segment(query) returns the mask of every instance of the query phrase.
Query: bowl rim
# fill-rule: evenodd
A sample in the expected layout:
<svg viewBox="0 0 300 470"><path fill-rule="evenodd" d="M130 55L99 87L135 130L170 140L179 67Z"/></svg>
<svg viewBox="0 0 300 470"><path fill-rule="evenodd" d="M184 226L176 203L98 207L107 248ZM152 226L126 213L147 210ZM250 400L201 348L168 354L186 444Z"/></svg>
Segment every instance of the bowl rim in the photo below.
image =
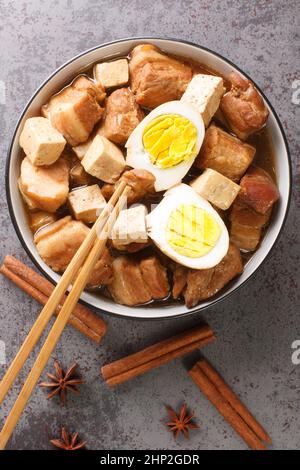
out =
<svg viewBox="0 0 300 470"><path fill-rule="evenodd" d="M240 284L224 295L211 300L209 304L203 306L199 305L193 308L189 311L167 316L151 317L144 317L137 315L128 316L124 315L97 307L80 298L79 302L87 307L95 310L110 316L128 320L155 321L177 319L186 316L190 316L201 311L207 310L226 299L247 283L257 272L270 256L282 233L290 210L292 189L292 161L288 143L283 126L273 106L264 93L252 78L238 66L233 62L219 53L205 46L189 41L172 37L150 36L131 36L99 44L76 55L57 68L38 86L25 105L20 113L15 126L13 132L7 152L5 171L5 184L6 196L10 217L16 233L22 246L31 260L41 273L44 276L53 284L57 283L41 266L36 258L27 245L21 233L14 211L10 193L10 186L9 182L12 153L12 149L21 121L34 99L38 94L51 79L62 70L79 58L89 53L110 45L131 41L155 40L175 42L189 45L209 53L219 58L237 70L246 77L253 83L268 105L273 115L281 133L287 156L289 183L286 208L285 213L276 237L272 245L269 249L265 257L252 273Z"/></svg>

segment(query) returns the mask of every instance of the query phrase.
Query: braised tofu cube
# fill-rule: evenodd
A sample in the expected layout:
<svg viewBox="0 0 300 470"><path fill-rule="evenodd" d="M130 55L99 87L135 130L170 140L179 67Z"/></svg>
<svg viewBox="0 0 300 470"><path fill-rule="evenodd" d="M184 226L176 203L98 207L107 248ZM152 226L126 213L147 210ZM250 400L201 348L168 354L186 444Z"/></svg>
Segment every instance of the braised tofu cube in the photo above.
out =
<svg viewBox="0 0 300 470"><path fill-rule="evenodd" d="M50 120L52 125L60 132L62 133L68 142L73 147L87 141L95 125L99 120L105 110L99 104L105 95L102 88L101 89L94 82L86 77L81 76L70 85L57 94L53 96L47 104L42 107L42 114Z"/></svg>
<svg viewBox="0 0 300 470"><path fill-rule="evenodd" d="M141 204L135 206L125 210L121 211L117 219L113 229L111 237L112 239L113 245L117 247L119 244L126 245L133 243L143 243L147 242L148 238L146 224L146 220L147 210L145 206Z"/></svg>
<svg viewBox="0 0 300 470"><path fill-rule="evenodd" d="M63 152L66 142L62 134L59 133L51 124L49 120L43 117L34 117L26 120L22 133L21 133L19 142L25 153L33 164L38 166L43 165L49 165L55 162Z"/></svg>
<svg viewBox="0 0 300 470"><path fill-rule="evenodd" d="M97 135L94 139L87 152L82 160L82 164L86 171L86 172L107 183L115 183L125 168L125 160L123 154L119 148L107 139L105 137Z"/></svg>
<svg viewBox="0 0 300 470"><path fill-rule="evenodd" d="M30 202L29 208L37 208L51 213L56 211L60 206L66 202L69 190L69 166L65 159L61 158L51 165L49 166L34 166L26 156L21 163L21 171L19 183L19 186L26 202Z"/></svg>
<svg viewBox="0 0 300 470"><path fill-rule="evenodd" d="M128 63L127 59L120 59L114 61L96 64L94 71L94 76L97 82L99 82L106 88L110 88L125 85L128 83L129 77L129 72Z"/></svg>
<svg viewBox="0 0 300 470"><path fill-rule="evenodd" d="M240 186L233 182L233 181L212 169L206 169L203 174L198 177L191 183L191 187L201 196L206 199L213 204L219 209L226 210L230 207L237 195L240 190Z"/></svg>
<svg viewBox="0 0 300 470"><path fill-rule="evenodd" d="M200 154L195 163L201 169L211 168L234 181L239 181L252 162L256 151L254 147L241 141L213 124L206 131Z"/></svg>
<svg viewBox="0 0 300 470"><path fill-rule="evenodd" d="M73 213L76 220L80 220L86 223L91 223L95 222L97 218L105 207L106 203L104 198L98 185L97 184L88 186L73 190L69 193L68 200Z"/></svg>
<svg viewBox="0 0 300 470"><path fill-rule="evenodd" d="M202 117L206 128L207 127L218 108L222 97L225 91L222 78L216 76L201 74L197 74L192 79L188 85L181 99L181 100L194 106L198 110Z"/></svg>

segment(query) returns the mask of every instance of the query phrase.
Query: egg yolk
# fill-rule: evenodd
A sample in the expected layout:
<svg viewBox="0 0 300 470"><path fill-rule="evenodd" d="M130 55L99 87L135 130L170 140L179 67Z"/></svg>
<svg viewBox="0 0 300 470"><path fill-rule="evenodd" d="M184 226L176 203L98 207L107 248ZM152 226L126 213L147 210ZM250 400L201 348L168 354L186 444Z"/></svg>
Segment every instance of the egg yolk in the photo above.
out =
<svg viewBox="0 0 300 470"><path fill-rule="evenodd" d="M143 133L143 144L152 164L163 169L175 166L184 161L188 161L196 155L197 130L194 124L189 120L181 115L171 114L165 114L155 118L145 126Z"/></svg>
<svg viewBox="0 0 300 470"><path fill-rule="evenodd" d="M194 205L186 205L182 204L175 210L170 215L167 225L167 241L176 252L184 256L192 258L200 257L209 253L216 244L221 234L221 230L219 225L211 215L203 209Z"/></svg>

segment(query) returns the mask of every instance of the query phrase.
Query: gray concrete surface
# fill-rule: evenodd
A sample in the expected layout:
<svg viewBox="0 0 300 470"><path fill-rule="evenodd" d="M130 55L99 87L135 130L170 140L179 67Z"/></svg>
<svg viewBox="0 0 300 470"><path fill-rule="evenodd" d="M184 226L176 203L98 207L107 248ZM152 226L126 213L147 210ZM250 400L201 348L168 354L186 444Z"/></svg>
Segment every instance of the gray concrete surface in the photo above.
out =
<svg viewBox="0 0 300 470"><path fill-rule="evenodd" d="M275 449L300 449L299 366L292 365L292 341L300 338L299 311L299 209L300 195L296 184L299 179L298 159L300 150L299 129L300 106L292 103L292 82L299 77L299 28L300 4L295 0L250 2L246 0L173 1L167 0L91 1L12 1L0 0L0 133L1 174L0 214L1 226L0 249L1 257L11 252L30 264L19 242L9 218L5 197L4 169L7 149L18 114L37 86L58 66L79 52L102 42L133 35L154 35L176 37L193 41L218 51L239 65L257 81L276 108L286 131L293 160L294 180L294 196L286 227L271 257L247 285L228 299L204 314L218 335L218 341L204 349L206 353L273 437ZM59 425L64 424L71 430L78 430L90 449L244 449L245 445L199 392L186 374L186 361L180 360L121 386L114 391L108 390L99 376L99 365L144 346L173 331L178 331L198 321L197 314L192 318L161 322L126 321L107 317L109 332L99 348L70 328L66 330L55 352L66 366L76 359L87 382L80 396L70 397L67 407L62 407L55 401L46 401L44 390L36 389L9 444L10 449L50 449L49 438L57 434ZM1 277L0 339L6 343L7 362L11 361L36 317L39 306ZM166 418L164 402L176 407L185 399L194 411L201 429L193 433L190 440L175 440L160 421ZM0 409L0 424L4 420L20 387L23 374ZM0 376L5 372L5 366L0 364ZM6 103L3 94L3 81L6 87Z"/></svg>

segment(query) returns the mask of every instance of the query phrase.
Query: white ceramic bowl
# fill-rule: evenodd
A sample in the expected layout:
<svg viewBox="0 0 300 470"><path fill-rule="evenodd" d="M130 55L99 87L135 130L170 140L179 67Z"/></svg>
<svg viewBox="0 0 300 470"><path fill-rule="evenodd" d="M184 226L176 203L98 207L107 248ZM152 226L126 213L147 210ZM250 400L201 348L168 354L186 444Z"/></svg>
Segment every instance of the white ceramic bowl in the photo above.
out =
<svg viewBox="0 0 300 470"><path fill-rule="evenodd" d="M35 247L17 185L20 169L19 147L18 143L20 132L26 119L39 113L41 106L53 94L80 72L95 62L126 55L137 44L148 42L156 45L167 52L203 63L226 76L232 71L236 70L247 77L238 67L218 54L203 47L184 41L169 39L144 37L124 39L101 45L82 53L69 61L56 70L36 91L25 107L18 121L8 153L6 179L7 198L11 217L16 231L21 242L30 257L40 270L51 280L55 282L59 281L59 275L52 271L40 258ZM90 293L84 292L80 298L83 302L101 311L125 317L144 319L159 319L179 316L202 310L223 299L243 284L258 268L267 257L275 243L283 226L287 213L289 204L291 183L291 166L287 142L280 122L274 110L268 100L264 97L267 106L270 112L267 126L270 133L274 149L276 170L280 194L280 201L276 208L276 212L259 249L255 253L245 267L243 274L231 283L218 295L211 300L204 302L192 309L188 309L185 305L179 305L155 307L127 307Z"/></svg>

